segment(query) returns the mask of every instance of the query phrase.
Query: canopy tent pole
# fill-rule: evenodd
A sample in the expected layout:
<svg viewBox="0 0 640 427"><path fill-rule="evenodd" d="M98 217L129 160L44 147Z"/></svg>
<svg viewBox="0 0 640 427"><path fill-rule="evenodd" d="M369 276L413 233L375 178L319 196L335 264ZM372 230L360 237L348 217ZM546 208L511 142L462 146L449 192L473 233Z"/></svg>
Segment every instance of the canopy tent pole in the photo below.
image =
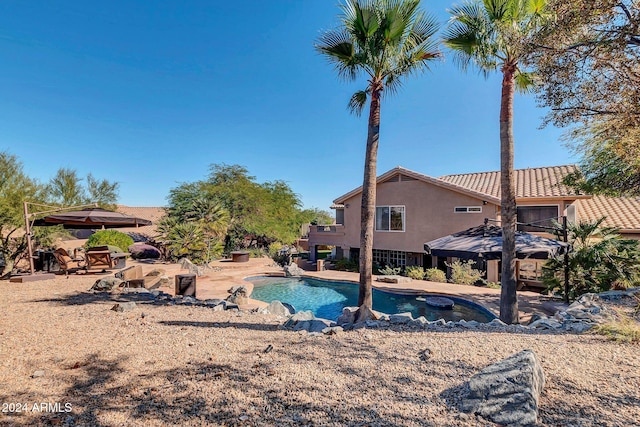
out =
<svg viewBox="0 0 640 427"><path fill-rule="evenodd" d="M33 252L31 236L31 229L29 219L28 206L28 202L24 201L23 203L25 223L26 236L27 242L28 254L30 269L30 274L33 275L35 274L35 270L33 256Z"/></svg>

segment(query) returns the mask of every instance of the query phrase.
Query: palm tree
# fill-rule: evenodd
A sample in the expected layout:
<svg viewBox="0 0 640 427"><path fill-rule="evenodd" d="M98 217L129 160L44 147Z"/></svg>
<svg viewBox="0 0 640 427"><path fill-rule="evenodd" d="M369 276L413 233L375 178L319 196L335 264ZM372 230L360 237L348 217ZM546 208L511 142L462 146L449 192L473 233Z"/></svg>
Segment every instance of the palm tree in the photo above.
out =
<svg viewBox="0 0 640 427"><path fill-rule="evenodd" d="M521 68L524 62L532 55L531 42L548 19L546 8L547 0L475 0L453 8L449 11L452 16L444 36L444 43L454 51L455 59L464 71L472 63L486 75L491 71L500 70L502 74L502 84L500 116L501 196L501 217L503 241L501 283L500 319L507 323L518 323L517 286L515 264L516 201L513 174L513 107L514 89L526 90L533 83L532 76Z"/></svg>
<svg viewBox="0 0 640 427"><path fill-rule="evenodd" d="M388 95L396 92L406 77L428 68L428 62L440 56L434 36L438 28L436 21L418 8L419 0L347 0L342 7L341 24L339 28L327 32L320 37L315 49L334 64L339 76L354 81L362 73L368 77L366 89L354 93L348 104L351 112L360 115L369 99L369 114L361 208L360 269L360 283L358 303L360 307L358 319L362 320L371 316L372 298L371 282L372 278L372 258L376 189L376 170L380 125L380 110L383 91Z"/></svg>

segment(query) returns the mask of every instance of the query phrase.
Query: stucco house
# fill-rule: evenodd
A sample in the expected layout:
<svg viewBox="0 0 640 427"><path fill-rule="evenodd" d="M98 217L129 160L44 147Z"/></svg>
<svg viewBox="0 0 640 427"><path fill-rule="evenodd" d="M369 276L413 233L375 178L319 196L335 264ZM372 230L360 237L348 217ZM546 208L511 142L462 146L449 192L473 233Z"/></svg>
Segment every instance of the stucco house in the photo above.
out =
<svg viewBox="0 0 640 427"><path fill-rule="evenodd" d="M373 258L377 263L403 266L444 267L445 260L425 255L424 242L483 224L485 218L499 224L500 216L500 171L451 175L432 177L397 166L378 177ZM626 237L640 239L640 201L636 198L616 198L579 194L561 183L564 176L574 171L576 167L571 165L545 167L515 170L518 223L551 225L551 220L566 216L569 222L591 221L606 215L606 225L619 227ZM309 233L309 247L312 260L317 247L323 245L335 246L336 258L349 257L356 260L359 253L361 186L335 199L331 208L336 210L336 224L328 226L312 226ZM519 230L540 233L540 229L519 224ZM487 279L497 281L497 272L492 268ZM529 265L526 270L534 269L533 277L538 267Z"/></svg>

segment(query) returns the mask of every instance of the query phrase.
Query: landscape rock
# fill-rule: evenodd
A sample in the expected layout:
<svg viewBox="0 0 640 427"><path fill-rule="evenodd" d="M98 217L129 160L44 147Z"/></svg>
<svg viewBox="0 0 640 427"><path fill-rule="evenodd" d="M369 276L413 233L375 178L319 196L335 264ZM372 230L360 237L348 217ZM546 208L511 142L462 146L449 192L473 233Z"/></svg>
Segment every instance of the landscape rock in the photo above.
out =
<svg viewBox="0 0 640 427"><path fill-rule="evenodd" d="M32 374L32 378L36 378L45 376L45 371L43 370L37 370Z"/></svg>
<svg viewBox="0 0 640 427"><path fill-rule="evenodd" d="M404 313L394 314L389 316L389 320L391 324L406 324L413 320L412 314L410 312L406 312Z"/></svg>
<svg viewBox="0 0 640 427"><path fill-rule="evenodd" d="M562 327L561 323L554 319L544 318L537 320L530 324L529 327L535 329L557 329Z"/></svg>
<svg viewBox="0 0 640 427"><path fill-rule="evenodd" d="M513 426L534 426L537 422L539 399L544 386L545 379L543 370L532 350L524 350L518 353L489 366L474 376L469 380L469 393L463 400L461 406L463 411L479 415L498 424Z"/></svg>
<svg viewBox="0 0 640 427"><path fill-rule="evenodd" d="M296 331L304 330L313 333L323 333L324 330L331 327L334 323L326 319L320 319L316 318L311 320L305 320L297 321L293 327L293 330Z"/></svg>
<svg viewBox="0 0 640 427"><path fill-rule="evenodd" d="M404 283L408 283L412 281L412 279L408 277L397 275L385 275L383 276L378 276L376 280L380 282L389 283L394 283L399 284Z"/></svg>
<svg viewBox="0 0 640 427"><path fill-rule="evenodd" d="M358 311L358 307L344 307L341 314L336 321L337 324L342 326L343 325L355 323L355 319L357 311Z"/></svg>
<svg viewBox="0 0 640 427"><path fill-rule="evenodd" d="M289 309L284 304L279 301L276 300L271 302L268 306L264 308L265 312L268 313L280 316L288 317L292 314Z"/></svg>
<svg viewBox="0 0 640 427"><path fill-rule="evenodd" d="M214 271L210 267L206 266L197 266L190 261L188 258L183 258L178 261L182 269L188 270L189 273L194 274L199 277L203 276L210 271Z"/></svg>
<svg viewBox="0 0 640 427"><path fill-rule="evenodd" d="M310 311L300 311L295 314L288 319L283 325L287 328L291 328L295 326L298 322L311 320L315 319L315 318L314 314Z"/></svg>
<svg viewBox="0 0 640 427"><path fill-rule="evenodd" d="M125 312L130 311L136 308L136 303L132 301L116 304L110 309L117 312Z"/></svg>
<svg viewBox="0 0 640 427"><path fill-rule="evenodd" d="M235 286L228 291L232 294L226 298L226 301L237 304L241 305L242 304L247 304L248 300L249 293L247 287L243 285L239 286Z"/></svg>
<svg viewBox="0 0 640 427"><path fill-rule="evenodd" d="M120 286L120 285L124 283L121 279L114 277L104 277L97 280L94 285L89 289L95 291L109 291Z"/></svg>
<svg viewBox="0 0 640 427"><path fill-rule="evenodd" d="M298 277L304 274L304 270L303 270L295 264L291 264L283 267L284 272L287 277Z"/></svg>
<svg viewBox="0 0 640 427"><path fill-rule="evenodd" d="M159 249L155 247L148 244L140 243L135 243L128 247L128 251L133 259L158 259L161 257L161 253Z"/></svg>

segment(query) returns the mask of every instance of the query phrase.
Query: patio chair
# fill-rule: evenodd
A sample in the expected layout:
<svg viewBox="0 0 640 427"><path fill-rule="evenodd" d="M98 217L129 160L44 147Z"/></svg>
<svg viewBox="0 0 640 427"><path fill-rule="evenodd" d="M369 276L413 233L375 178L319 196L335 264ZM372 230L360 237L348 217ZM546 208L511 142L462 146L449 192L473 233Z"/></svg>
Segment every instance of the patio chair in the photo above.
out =
<svg viewBox="0 0 640 427"><path fill-rule="evenodd" d="M54 256L60 267L60 270L64 272L66 277L68 278L69 273L72 272L76 273L80 270L87 270L87 265L85 259L80 257L78 258L74 258L70 257L66 250L62 248L57 248L53 253Z"/></svg>
<svg viewBox="0 0 640 427"><path fill-rule="evenodd" d="M107 246L98 246L89 249L85 252L87 263L87 270L98 270L104 272L114 267L113 261L111 257L111 253Z"/></svg>

